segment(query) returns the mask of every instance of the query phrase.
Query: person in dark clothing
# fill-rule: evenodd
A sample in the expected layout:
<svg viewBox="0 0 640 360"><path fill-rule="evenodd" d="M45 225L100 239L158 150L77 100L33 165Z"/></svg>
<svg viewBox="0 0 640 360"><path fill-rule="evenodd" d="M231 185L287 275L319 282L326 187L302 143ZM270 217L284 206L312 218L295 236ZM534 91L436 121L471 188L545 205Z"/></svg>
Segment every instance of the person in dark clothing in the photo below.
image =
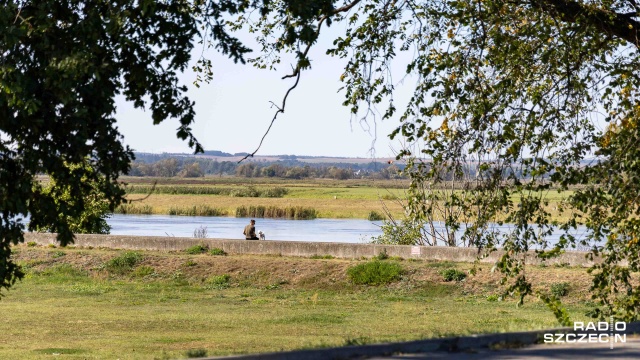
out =
<svg viewBox="0 0 640 360"><path fill-rule="evenodd" d="M249 224L245 227L243 233L245 236L246 240L258 240L260 239L256 236L255 227L255 220L251 219Z"/></svg>

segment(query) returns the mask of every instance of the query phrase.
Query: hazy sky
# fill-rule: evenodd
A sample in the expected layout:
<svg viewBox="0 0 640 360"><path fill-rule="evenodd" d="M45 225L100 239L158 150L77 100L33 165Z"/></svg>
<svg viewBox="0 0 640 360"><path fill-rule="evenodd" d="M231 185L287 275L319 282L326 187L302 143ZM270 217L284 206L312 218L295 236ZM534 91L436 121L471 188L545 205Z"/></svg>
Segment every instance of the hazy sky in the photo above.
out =
<svg viewBox="0 0 640 360"><path fill-rule="evenodd" d="M398 125L398 121L376 122L370 121L368 126L351 117L349 109L341 105L344 98L343 93L336 93L341 85L339 78L342 73L343 60L325 55L326 47L319 46L311 51L312 69L303 72L299 85L289 96L284 114L280 114L258 153L264 155L293 154L297 155L365 157L373 157L370 150L374 148L376 157L392 157L401 147L398 141L390 141L387 135ZM286 91L295 79L280 80L282 76L290 72L290 65L283 62L278 71L258 70L249 65L238 65L210 50L206 54L213 59L214 71L213 81L198 88L192 85L195 75L189 71L182 76L183 82L189 85L188 97L196 102L196 122L192 127L197 138L206 150L217 150L233 153L255 151L276 110L271 107L270 100L280 105ZM149 113L136 109L122 99L118 99L118 126L125 138L125 142L136 151L147 152L189 152L188 145L175 137L178 120L167 120L160 125L154 126ZM203 49L197 44L196 53Z"/></svg>

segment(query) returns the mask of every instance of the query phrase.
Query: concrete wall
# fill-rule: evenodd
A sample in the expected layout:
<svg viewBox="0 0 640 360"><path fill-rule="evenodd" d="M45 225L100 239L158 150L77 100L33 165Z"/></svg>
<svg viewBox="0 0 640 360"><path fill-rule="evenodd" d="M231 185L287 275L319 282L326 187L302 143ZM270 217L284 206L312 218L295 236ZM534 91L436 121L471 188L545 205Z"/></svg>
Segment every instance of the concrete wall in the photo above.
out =
<svg viewBox="0 0 640 360"><path fill-rule="evenodd" d="M220 248L230 254L251 254L293 256L307 257L315 255L330 255L337 258L350 258L373 257L384 251L390 256L397 256L407 259L413 258L427 260L446 260L456 262L472 262L476 260L479 253L477 248L464 248L394 245L301 242L291 241L256 241L221 239L204 239L169 237L110 235L92 235L78 234L74 246L79 247L108 248L139 250L183 250L194 245L203 244L207 245L211 248ZM567 264L573 266L588 266L594 263L587 259L585 252L567 252L556 258L546 261L547 265L558 264ZM57 244L55 234L45 233L25 233L25 242L35 242L40 245ZM480 259L481 262L494 263L503 255L503 251L496 251ZM534 253L530 253L530 263L538 263Z"/></svg>

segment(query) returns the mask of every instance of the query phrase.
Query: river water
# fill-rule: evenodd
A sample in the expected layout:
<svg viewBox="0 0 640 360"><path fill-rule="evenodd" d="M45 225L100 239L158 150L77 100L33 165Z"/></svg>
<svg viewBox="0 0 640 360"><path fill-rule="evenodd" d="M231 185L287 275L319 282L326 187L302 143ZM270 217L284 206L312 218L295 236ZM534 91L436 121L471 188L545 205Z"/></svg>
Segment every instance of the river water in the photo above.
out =
<svg viewBox="0 0 640 360"><path fill-rule="evenodd" d="M238 239L244 239L243 229L249 222L250 218L152 215L127 215L115 214L106 220L112 228L111 234L120 235L193 237L194 230L200 227L207 227L207 238ZM373 222L365 220L343 219L287 220L281 219L265 219L257 218L256 223L256 233L263 230L268 240L323 242L369 243L372 236L377 236L381 234L380 226L382 222Z"/></svg>
<svg viewBox="0 0 640 360"><path fill-rule="evenodd" d="M242 232L245 225L249 224L249 218L184 216L158 215L127 215L115 214L106 220L112 228L110 234L119 235L160 236L181 237L193 237L194 230L201 227L207 227L207 238L236 239L244 239ZM267 240L322 242L362 243L370 243L372 237L381 235L381 221L372 221L356 219L324 219L302 220L266 219L257 218L256 223L256 232L263 231L266 235ZM556 243L562 235L562 231L556 231L546 239L552 244ZM586 229L582 227L572 233L579 237L586 235ZM494 226L504 232L510 232L509 225Z"/></svg>

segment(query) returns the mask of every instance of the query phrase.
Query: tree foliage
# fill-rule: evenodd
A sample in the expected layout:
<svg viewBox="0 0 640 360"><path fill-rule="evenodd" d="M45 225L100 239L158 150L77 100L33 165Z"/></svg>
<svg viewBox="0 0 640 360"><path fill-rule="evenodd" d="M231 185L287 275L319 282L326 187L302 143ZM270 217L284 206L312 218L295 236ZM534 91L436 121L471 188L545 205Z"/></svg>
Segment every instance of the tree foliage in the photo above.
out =
<svg viewBox="0 0 640 360"><path fill-rule="evenodd" d="M632 279L640 264L640 226L638 201L640 188L638 102L640 77L638 52L639 6L633 1L536 0L532 1L476 0L463 1L357 0L350 2L323 0L307 2L273 0L243 6L261 11L245 11L231 30L247 28L258 36L261 52L250 61L260 68L275 68L287 52L296 55L291 77L310 67L309 48L316 43L323 26L338 22L346 29L326 52L347 62L341 77L346 104L355 116L399 120L399 125L390 137L401 138L409 145L399 155L407 161L406 171L413 179L408 221L422 221L433 215L429 201L448 201L451 211L445 222L456 231L465 217L473 219L464 230L463 241L479 247L486 253L500 248L506 252L496 266L505 273L509 291L523 298L534 291L525 271L527 251L535 251L537 257L550 258L577 246L591 248L590 256L603 260L589 270L593 276L594 317L612 316L629 321L637 318L640 304L640 288ZM552 223L545 198L547 192L575 188L574 194L561 206L569 220L562 223ZM440 187L446 180L468 178L471 163L473 180L444 200L439 193L419 190ZM400 107L394 96L399 80L413 83L413 95ZM550 244L546 238L556 227L566 231L557 244ZM567 314L557 308L555 299L539 294L565 320ZM499 232L494 224L512 223L511 233ZM586 235L576 238L574 230L582 223L587 229ZM400 61L405 67L404 73L394 73L394 64Z"/></svg>
<svg viewBox="0 0 640 360"><path fill-rule="evenodd" d="M122 144L122 137L115 125L115 96L121 95L137 107L150 109L155 124L169 118L178 118L177 136L188 141L195 150L202 150L189 128L194 118L193 104L184 94L186 88L178 82L178 75L188 64L193 39L198 35L198 24L190 1L121 0L110 1L100 0L10 0L0 2L0 127L0 289L9 287L23 275L11 258L11 245L23 241L24 224L20 220L30 214L29 231L44 227L57 230L60 243L65 245L73 241L73 219L80 219L96 193L102 193L110 211L122 202L124 193L117 181L119 175L128 171L134 153ZM47 174L55 186L47 191L36 179L37 174ZM86 166L66 166L86 162Z"/></svg>
<svg viewBox="0 0 640 360"><path fill-rule="evenodd" d="M82 200L84 204L84 209L76 218L64 213L58 213L58 218L53 218L46 219L53 222L46 223L44 219L40 218L34 219L30 227L36 231L41 232L47 232L60 233L64 231L66 226L74 234L82 233L99 234L109 234L111 228L108 224L106 220L109 214L109 207L104 194L100 190L104 185L99 182L104 182L104 177L100 176L96 176L98 183L94 180L90 180L85 176L80 180L92 188L87 191L82 199L73 198L70 194L70 184L60 184L54 179L49 180L47 184L42 187L42 194L55 200L57 209L64 206L72 208L78 200ZM83 171L81 172L92 173L92 169L87 169L88 165L84 163L82 164L65 164L70 172Z"/></svg>

